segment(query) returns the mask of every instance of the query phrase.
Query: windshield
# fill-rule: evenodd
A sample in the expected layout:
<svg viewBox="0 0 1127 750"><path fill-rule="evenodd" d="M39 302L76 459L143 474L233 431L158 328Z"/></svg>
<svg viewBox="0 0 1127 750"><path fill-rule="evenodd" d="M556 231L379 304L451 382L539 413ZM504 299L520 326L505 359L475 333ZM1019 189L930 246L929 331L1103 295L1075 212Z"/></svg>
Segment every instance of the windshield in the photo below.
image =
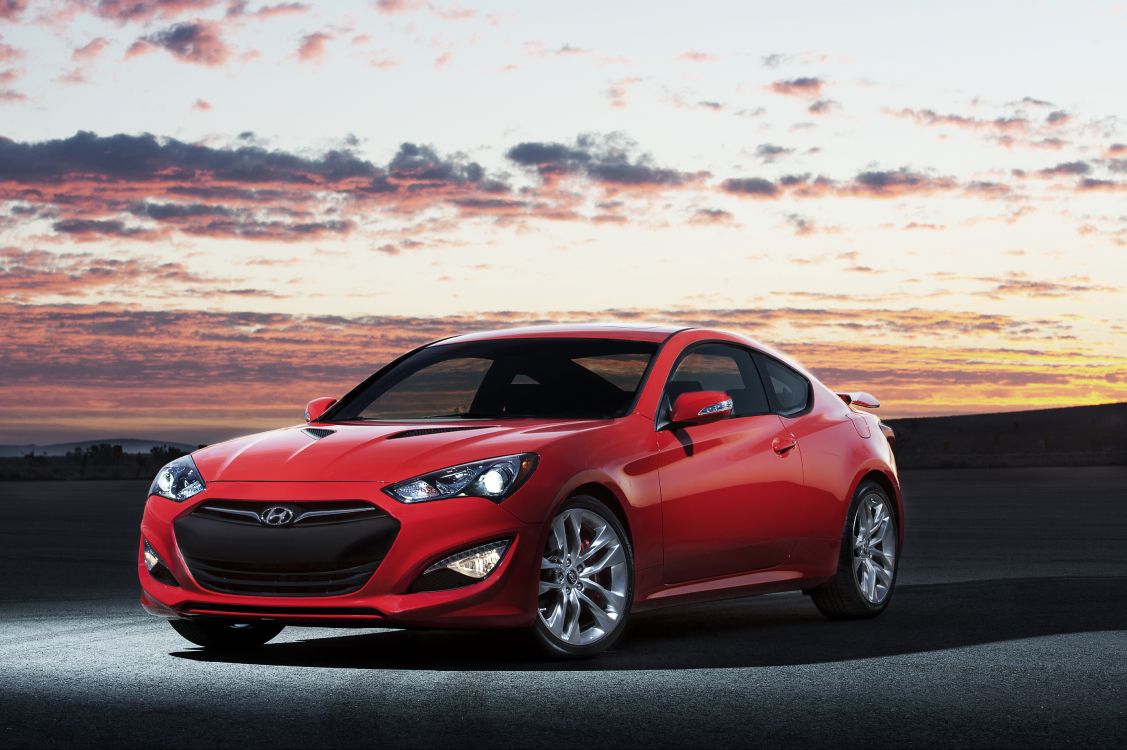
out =
<svg viewBox="0 0 1127 750"><path fill-rule="evenodd" d="M345 398L330 417L332 421L371 420L390 421L440 419L560 418L599 419L620 417L629 412L657 345L649 342L596 339L503 339L431 346L414 353Z"/></svg>

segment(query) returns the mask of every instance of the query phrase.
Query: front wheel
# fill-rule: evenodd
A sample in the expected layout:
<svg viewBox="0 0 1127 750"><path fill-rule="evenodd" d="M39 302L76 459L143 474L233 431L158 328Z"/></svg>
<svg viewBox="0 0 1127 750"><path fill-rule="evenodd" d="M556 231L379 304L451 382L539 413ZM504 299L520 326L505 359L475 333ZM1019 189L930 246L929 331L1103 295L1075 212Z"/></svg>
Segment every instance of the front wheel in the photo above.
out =
<svg viewBox="0 0 1127 750"><path fill-rule="evenodd" d="M264 622L252 623L228 623L220 621L188 620L170 620L169 623L176 632L189 641L206 649L232 651L250 649L261 646L279 634L284 628L282 624Z"/></svg>
<svg viewBox="0 0 1127 750"><path fill-rule="evenodd" d="M834 578L825 586L808 592L819 611L830 619L855 619L875 617L887 607L894 589L899 551L899 527L895 508L884 489L874 482L866 482L859 487L847 517L841 547L838 570Z"/></svg>
<svg viewBox="0 0 1127 750"><path fill-rule="evenodd" d="M558 658L583 658L595 655L611 646L621 634L629 614L633 593L633 555L627 534L617 516L601 502L590 496L578 496L568 501L552 521L541 560L537 619L534 629L538 641L548 655Z"/></svg>

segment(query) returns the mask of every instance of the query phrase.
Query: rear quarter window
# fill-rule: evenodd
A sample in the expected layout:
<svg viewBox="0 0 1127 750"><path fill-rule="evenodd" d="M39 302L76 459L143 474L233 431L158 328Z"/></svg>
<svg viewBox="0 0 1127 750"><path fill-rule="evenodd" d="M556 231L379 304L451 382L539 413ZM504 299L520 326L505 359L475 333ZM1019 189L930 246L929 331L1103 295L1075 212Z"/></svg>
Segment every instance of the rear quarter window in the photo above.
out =
<svg viewBox="0 0 1127 750"><path fill-rule="evenodd" d="M799 373L778 361L764 355L760 360L764 367L769 391L773 398L776 411L783 416L795 415L804 412L810 404L811 390L809 381Z"/></svg>

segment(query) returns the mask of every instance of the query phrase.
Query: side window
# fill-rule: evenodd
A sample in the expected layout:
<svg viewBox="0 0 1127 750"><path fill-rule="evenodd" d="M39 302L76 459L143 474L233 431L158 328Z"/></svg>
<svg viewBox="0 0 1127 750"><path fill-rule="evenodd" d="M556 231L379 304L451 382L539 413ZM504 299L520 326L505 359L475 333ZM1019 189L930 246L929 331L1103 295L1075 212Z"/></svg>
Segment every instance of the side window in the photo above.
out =
<svg viewBox="0 0 1127 750"><path fill-rule="evenodd" d="M760 360L764 367L769 385L780 414L786 416L800 413L806 409L809 403L810 393L810 386L806 378L789 367L767 356L763 356Z"/></svg>
<svg viewBox="0 0 1127 750"><path fill-rule="evenodd" d="M681 393L700 391L721 391L727 393L734 403L733 416L737 417L764 414L770 411L764 390L750 353L746 350L725 344L706 344L693 349L679 362L666 386L667 409Z"/></svg>

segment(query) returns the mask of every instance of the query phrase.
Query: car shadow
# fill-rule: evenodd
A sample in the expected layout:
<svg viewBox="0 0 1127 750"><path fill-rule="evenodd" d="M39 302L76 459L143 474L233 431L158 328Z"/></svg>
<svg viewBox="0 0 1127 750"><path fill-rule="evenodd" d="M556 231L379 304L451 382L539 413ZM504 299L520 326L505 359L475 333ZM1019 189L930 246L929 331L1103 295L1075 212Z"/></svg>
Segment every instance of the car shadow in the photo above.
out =
<svg viewBox="0 0 1127 750"><path fill-rule="evenodd" d="M926 652L1049 635L1127 629L1127 577L1001 579L898 587L888 610L879 618L863 621L828 621L820 615L806 596L784 595L744 599L637 614L614 649L594 659L575 662L546 661L523 631L422 631L392 630L369 633L319 637L277 644L238 654L212 653L197 649L172 652L173 657L201 661L301 667L402 670L579 670L584 671L755 667L827 663Z"/></svg>

